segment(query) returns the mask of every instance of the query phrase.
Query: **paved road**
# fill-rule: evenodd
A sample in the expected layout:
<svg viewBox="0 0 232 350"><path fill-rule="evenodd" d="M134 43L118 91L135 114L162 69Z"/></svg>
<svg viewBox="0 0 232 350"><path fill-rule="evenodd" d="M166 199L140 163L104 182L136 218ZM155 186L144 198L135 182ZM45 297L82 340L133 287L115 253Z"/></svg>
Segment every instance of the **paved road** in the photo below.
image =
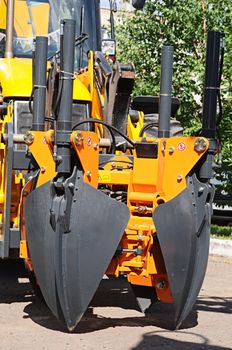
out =
<svg viewBox="0 0 232 350"><path fill-rule="evenodd" d="M207 274L204 284L194 310L181 330L173 332L160 328L158 322L151 316L145 318L138 310L133 295L125 282L118 280L103 280L92 302L74 334L69 334L64 330L47 309L33 294L24 271L19 263L0 262L0 350L16 350L20 349L47 350L85 349L90 350L146 350L156 349L169 350L221 350L232 349L232 259L210 257Z"/></svg>

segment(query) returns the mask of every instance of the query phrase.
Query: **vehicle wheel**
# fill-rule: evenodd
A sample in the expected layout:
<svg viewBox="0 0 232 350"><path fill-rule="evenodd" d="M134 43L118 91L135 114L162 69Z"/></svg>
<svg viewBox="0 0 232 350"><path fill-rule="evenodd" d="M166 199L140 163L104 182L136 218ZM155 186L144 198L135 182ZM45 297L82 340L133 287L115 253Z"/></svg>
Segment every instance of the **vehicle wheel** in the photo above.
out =
<svg viewBox="0 0 232 350"><path fill-rule="evenodd" d="M149 137L152 137L157 138L158 136L158 115L156 114L145 114L144 117L144 125L155 122L155 126L150 128L146 131L146 135ZM183 134L183 129L180 122L174 118L171 118L170 124L170 128L171 136L182 136Z"/></svg>

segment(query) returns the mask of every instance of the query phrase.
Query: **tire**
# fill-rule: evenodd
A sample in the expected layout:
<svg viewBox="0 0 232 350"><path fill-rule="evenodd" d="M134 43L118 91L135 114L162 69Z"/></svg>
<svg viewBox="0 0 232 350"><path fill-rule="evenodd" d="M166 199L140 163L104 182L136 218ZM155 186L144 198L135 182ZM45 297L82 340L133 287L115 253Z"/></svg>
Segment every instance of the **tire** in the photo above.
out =
<svg viewBox="0 0 232 350"><path fill-rule="evenodd" d="M157 138L158 136L158 115L156 114L145 114L144 117L144 125L154 122L155 124L155 126L148 129L146 132L147 137L152 137ZM170 125L170 136L182 136L183 134L183 129L180 122L174 118L171 118Z"/></svg>

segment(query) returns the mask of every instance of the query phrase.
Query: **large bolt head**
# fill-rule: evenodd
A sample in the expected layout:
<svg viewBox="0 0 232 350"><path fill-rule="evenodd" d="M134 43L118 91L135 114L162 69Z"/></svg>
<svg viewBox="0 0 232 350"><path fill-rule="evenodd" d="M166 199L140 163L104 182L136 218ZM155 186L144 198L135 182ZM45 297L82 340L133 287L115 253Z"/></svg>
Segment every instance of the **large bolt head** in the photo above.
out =
<svg viewBox="0 0 232 350"><path fill-rule="evenodd" d="M34 135L31 131L27 131L25 135L24 136L24 140L27 145L29 145L33 143L35 135L34 137Z"/></svg>
<svg viewBox="0 0 232 350"><path fill-rule="evenodd" d="M200 152L204 152L207 146L206 142L204 138L197 138L194 144L194 148L196 151L202 153Z"/></svg>

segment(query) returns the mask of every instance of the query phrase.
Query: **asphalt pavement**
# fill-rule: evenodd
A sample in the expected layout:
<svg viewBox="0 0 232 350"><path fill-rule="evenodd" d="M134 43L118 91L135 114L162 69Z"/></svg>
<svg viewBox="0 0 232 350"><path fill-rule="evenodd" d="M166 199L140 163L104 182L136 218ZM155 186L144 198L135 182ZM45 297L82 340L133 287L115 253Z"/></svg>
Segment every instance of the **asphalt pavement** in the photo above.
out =
<svg viewBox="0 0 232 350"><path fill-rule="evenodd" d="M111 350L149 350L153 349L168 350L227 350L232 349L232 258L210 256L206 277L194 309L180 330L174 332L161 328L161 323L157 314L152 314L145 316L139 311L133 294L127 282L121 279L111 280L104 279L100 285L89 307L74 333L70 334L64 328L53 316L41 300L34 295L22 265L18 262L0 261L0 350L7 350L41 350L62 350L67 349L100 350L104 349Z"/></svg>

